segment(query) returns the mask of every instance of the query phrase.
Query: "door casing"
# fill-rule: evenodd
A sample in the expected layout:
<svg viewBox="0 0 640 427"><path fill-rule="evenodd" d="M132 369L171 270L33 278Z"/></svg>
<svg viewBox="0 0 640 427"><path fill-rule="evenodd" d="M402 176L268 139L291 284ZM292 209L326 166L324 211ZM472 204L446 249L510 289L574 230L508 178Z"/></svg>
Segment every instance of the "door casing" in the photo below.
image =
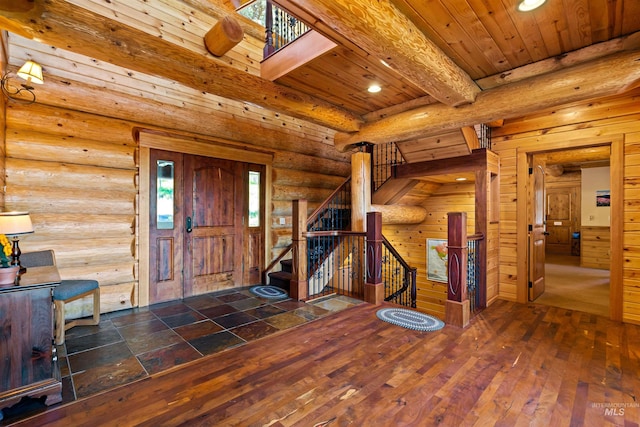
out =
<svg viewBox="0 0 640 427"><path fill-rule="evenodd" d="M611 153L610 160L611 208L612 212L624 212L623 190L624 170L624 134L570 140L566 139L560 141L546 135L538 136L538 143L541 149L537 150L518 148L516 156L517 177L516 224L516 240L518 248L526 248L528 244L529 204L528 156L549 151L598 146L610 146ZM622 321L623 239L623 215L611 215L611 236L610 305L610 319L617 321ZM528 259L524 256L519 256L517 262L517 278L516 301L525 304L528 300Z"/></svg>
<svg viewBox="0 0 640 427"><path fill-rule="evenodd" d="M253 150L249 147L226 140L174 133L160 132L151 129L137 128L133 132L134 138L139 145L138 154L139 172L138 179L139 190L136 202L138 209L135 226L139 237L136 252L137 265L134 266L134 273L138 281L138 301L140 307L149 306L149 255L149 208L150 186L149 180L151 164L150 157L150 149L156 149L191 154L216 157L218 158L250 163L264 165L264 200L265 206L271 206L272 192L272 166L274 153L260 149ZM269 258L271 253L271 234L266 227L264 235L264 251L265 257ZM271 213L270 209L264 209L264 226L271 224Z"/></svg>

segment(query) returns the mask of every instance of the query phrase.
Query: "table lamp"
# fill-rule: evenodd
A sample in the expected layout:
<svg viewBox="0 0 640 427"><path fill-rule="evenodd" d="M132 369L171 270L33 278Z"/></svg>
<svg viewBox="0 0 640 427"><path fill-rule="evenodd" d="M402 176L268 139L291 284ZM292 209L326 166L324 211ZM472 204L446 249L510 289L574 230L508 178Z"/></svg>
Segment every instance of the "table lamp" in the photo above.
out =
<svg viewBox="0 0 640 427"><path fill-rule="evenodd" d="M33 233L34 231L30 217L28 212L0 212L0 233L12 238L13 241L11 265L18 265L20 268L20 273L24 273L27 269L20 265L20 261L19 258L21 253L18 242L20 235L25 234Z"/></svg>

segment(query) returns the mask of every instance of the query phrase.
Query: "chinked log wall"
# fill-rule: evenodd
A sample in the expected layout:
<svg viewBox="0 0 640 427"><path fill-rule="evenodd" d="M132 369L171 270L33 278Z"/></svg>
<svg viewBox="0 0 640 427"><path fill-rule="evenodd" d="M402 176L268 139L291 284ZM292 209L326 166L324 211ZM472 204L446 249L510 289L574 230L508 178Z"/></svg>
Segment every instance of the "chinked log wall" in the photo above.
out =
<svg viewBox="0 0 640 427"><path fill-rule="evenodd" d="M164 114L148 115L150 111L170 111L172 106L157 109L157 100L152 107L141 98L137 104L123 102L122 105L135 105L136 110L116 110L109 104L99 105L102 98L119 99L117 93L82 101L82 105L68 105L70 109L38 104L27 105L8 103L6 116L6 180L5 209L10 210L28 210L32 216L36 232L20 240L22 252L49 248L54 249L62 278L92 278L100 281L102 312L108 312L138 305L137 208L139 182L136 145L132 136L132 129L143 124L121 119L125 117L149 118L147 125L185 132L180 126L165 127L172 122ZM315 156L274 148L270 138L258 139L270 132L266 128L262 136L255 132L256 140L245 143L273 152L272 223L270 228L273 253L279 253L291 240L291 198L308 198L311 209L332 192L350 171L349 156L335 152L331 146L299 137L298 143L302 152L313 150L320 154ZM180 108L180 118L186 128L190 122L201 120L202 112ZM85 316L90 313L90 306L88 300L72 305L69 317ZM39 102L48 103L47 93L56 83L51 83L39 92ZM290 142L283 147L294 151L297 147L290 132L281 138ZM90 102L92 109L103 110L102 116L72 110L87 108ZM241 128L246 122L235 120L234 125ZM217 127L210 130L214 137ZM111 113L120 117L106 117Z"/></svg>

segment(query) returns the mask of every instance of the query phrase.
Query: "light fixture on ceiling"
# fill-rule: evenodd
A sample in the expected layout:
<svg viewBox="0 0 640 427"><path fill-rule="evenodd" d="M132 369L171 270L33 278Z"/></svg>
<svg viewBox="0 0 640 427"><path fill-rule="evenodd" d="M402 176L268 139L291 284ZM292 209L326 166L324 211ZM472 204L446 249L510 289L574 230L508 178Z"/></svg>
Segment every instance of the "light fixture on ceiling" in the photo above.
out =
<svg viewBox="0 0 640 427"><path fill-rule="evenodd" d="M37 63L29 60L22 66L16 74L16 75L27 82L25 83L20 83L18 87L17 84L11 82L11 77L10 73L7 73L2 76L1 83L2 92L10 99L29 104L35 102L36 96L34 92L34 87L30 84L43 84L42 67Z"/></svg>
<svg viewBox="0 0 640 427"><path fill-rule="evenodd" d="M518 10L524 12L530 11L535 9L539 7L543 4L544 4L546 0L521 0L519 4L518 5Z"/></svg>
<svg viewBox="0 0 640 427"><path fill-rule="evenodd" d="M373 84L369 86L367 90L368 90L369 93L376 93L380 92L382 88L378 85L377 84Z"/></svg>
<svg viewBox="0 0 640 427"><path fill-rule="evenodd" d="M468 179L464 177L458 177L457 176L456 181L465 181Z"/></svg>

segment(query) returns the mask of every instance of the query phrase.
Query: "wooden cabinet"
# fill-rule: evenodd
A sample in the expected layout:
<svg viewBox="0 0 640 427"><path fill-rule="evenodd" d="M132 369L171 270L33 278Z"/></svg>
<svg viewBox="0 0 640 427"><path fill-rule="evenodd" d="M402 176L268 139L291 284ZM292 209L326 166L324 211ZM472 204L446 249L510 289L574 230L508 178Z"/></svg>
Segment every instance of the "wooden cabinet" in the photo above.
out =
<svg viewBox="0 0 640 427"><path fill-rule="evenodd" d="M0 409L11 406L19 402L22 397L27 396L38 398L46 396L45 404L49 405L60 402L62 398L62 388L53 339L53 313L52 290L61 282L56 267L31 267L20 277L18 286L0 287Z"/></svg>

